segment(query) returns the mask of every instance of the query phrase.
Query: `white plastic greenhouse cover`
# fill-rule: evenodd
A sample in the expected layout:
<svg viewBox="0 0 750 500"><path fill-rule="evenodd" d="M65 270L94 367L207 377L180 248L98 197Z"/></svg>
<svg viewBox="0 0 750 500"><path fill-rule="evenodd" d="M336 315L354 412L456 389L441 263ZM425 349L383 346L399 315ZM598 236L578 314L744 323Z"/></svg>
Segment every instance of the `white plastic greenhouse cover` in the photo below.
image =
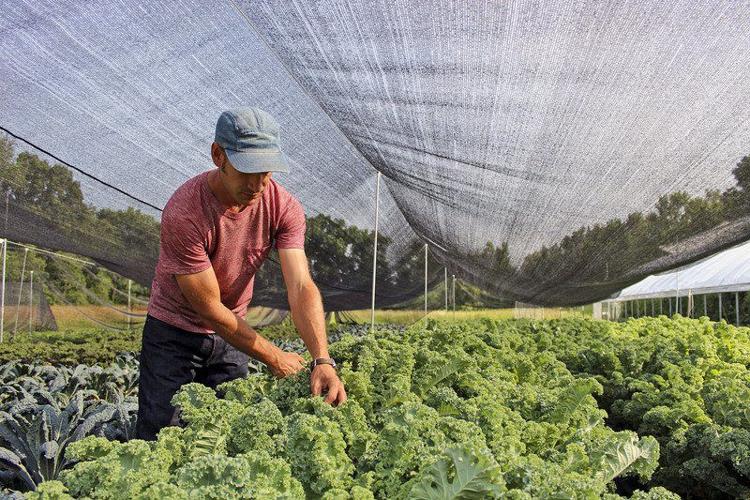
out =
<svg viewBox="0 0 750 500"><path fill-rule="evenodd" d="M680 296L715 293L749 291L750 287L750 243L744 243L676 271L651 276L623 290L613 298L617 300L636 300L641 299L675 297L679 291Z"/></svg>
<svg viewBox="0 0 750 500"><path fill-rule="evenodd" d="M422 294L422 245L429 242L430 286L441 286L445 270L501 298L545 305L578 305L604 298L650 274L687 264L750 238L750 1L493 1L383 0L279 1L261 0L94 1L4 0L0 9L0 126L15 136L17 147L49 152L45 159L75 168L88 204L120 210L133 207L158 220L161 208L180 183L212 166L209 154L216 119L223 109L251 104L269 111L280 122L282 147L291 160L291 172L276 179L301 200L308 217L324 216L342 220L348 228L319 220L309 237L313 274L329 311L370 306L376 173L382 173L377 306L392 305ZM0 168L5 215L0 236L85 255L147 286L157 257L159 228L130 213L79 216L68 208L69 192L47 198L32 171L9 164ZM256 305L286 307L286 298L276 287L279 267L269 263L272 276L254 297Z"/></svg>

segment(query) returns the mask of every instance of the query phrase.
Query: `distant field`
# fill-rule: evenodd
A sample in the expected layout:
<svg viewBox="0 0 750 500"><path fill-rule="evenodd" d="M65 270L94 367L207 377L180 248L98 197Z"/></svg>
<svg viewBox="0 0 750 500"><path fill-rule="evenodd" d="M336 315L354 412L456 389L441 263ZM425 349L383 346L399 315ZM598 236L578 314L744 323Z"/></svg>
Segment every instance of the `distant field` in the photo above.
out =
<svg viewBox="0 0 750 500"><path fill-rule="evenodd" d="M67 306L53 305L51 308L61 330L95 327L99 328L104 327L101 323L119 328L128 328L127 319L123 314L108 307L96 306ZM454 311L435 310L427 312L429 317L462 320L469 320L481 317L488 317L494 319L508 319L514 317L514 308L500 309L460 310ZM411 324L424 318L424 310L376 310L375 319L377 323ZM573 315L591 315L591 306L583 308L542 308L523 311L525 315L541 319L548 319L566 317ZM371 316L370 309L347 311L344 315L362 323L369 323ZM143 322L143 318L132 318L131 327L141 329ZM133 313L146 315L146 307L132 309Z"/></svg>
<svg viewBox="0 0 750 500"><path fill-rule="evenodd" d="M102 306L83 306L51 305L52 312L55 317L59 329L63 330L83 328L104 328L108 326L119 328L127 329L128 325L127 316L120 312L111 308ZM145 318L135 317L131 317L131 328L140 329ZM145 315L146 311L145 307L132 308L133 314L141 314ZM116 306L121 310L126 311L126 307Z"/></svg>
<svg viewBox="0 0 750 500"><path fill-rule="evenodd" d="M441 319L468 320L479 318L504 319L514 318L515 310L511 308L505 309L489 309L446 311L440 310L428 311L427 317ZM423 310L375 310L375 323L411 324L422 319L425 315ZM579 308L542 308L524 311L524 317L532 317L542 319L549 319L581 315L591 316L591 306L583 309ZM371 310L358 310L356 311L348 311L346 314L359 322L367 323L371 321Z"/></svg>

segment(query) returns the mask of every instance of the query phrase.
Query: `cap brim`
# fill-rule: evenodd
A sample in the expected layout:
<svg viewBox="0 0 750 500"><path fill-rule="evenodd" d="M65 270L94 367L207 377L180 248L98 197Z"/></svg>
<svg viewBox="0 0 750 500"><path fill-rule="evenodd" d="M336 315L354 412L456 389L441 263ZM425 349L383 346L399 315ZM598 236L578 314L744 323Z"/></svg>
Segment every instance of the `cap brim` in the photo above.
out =
<svg viewBox="0 0 750 500"><path fill-rule="evenodd" d="M240 172L245 173L279 172L288 173L289 171L288 164L284 156L280 151L274 152L239 152L226 149L225 151L229 160L234 168Z"/></svg>

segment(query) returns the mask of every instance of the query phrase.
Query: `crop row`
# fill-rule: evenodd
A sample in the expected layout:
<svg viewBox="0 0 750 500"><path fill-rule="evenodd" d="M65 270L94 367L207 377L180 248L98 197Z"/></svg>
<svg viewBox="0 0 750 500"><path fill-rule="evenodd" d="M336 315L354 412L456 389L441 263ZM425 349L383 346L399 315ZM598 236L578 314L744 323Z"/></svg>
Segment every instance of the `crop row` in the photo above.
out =
<svg viewBox="0 0 750 500"><path fill-rule="evenodd" d="M121 356L109 367L52 368L11 363L0 367L0 381L11 389L0 396L3 485L17 489L37 489L31 498L157 498L432 498L678 498L716 498L750 496L750 415L746 403L750 394L750 330L704 320L642 318L621 324L589 320L428 322L405 329L381 329L371 336L362 325L332 334L332 350L351 399L337 410L310 396L306 375L276 381L258 364L247 379L228 382L215 391L196 384L186 385L176 398L185 426L165 429L154 443L132 440L138 363L132 356ZM285 349L304 350L301 341L280 341ZM12 442L10 435L26 436Z"/></svg>

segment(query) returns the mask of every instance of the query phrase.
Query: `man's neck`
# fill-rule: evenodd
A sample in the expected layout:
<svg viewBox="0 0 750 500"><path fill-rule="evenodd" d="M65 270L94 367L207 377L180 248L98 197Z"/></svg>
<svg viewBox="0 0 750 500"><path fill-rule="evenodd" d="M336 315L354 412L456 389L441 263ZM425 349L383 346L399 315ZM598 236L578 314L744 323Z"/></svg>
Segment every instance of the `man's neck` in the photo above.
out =
<svg viewBox="0 0 750 500"><path fill-rule="evenodd" d="M226 190L220 178L220 171L217 169L210 172L208 176L208 182L209 188L225 208L230 210L233 212L238 213L245 209L248 205L243 205L237 204Z"/></svg>

